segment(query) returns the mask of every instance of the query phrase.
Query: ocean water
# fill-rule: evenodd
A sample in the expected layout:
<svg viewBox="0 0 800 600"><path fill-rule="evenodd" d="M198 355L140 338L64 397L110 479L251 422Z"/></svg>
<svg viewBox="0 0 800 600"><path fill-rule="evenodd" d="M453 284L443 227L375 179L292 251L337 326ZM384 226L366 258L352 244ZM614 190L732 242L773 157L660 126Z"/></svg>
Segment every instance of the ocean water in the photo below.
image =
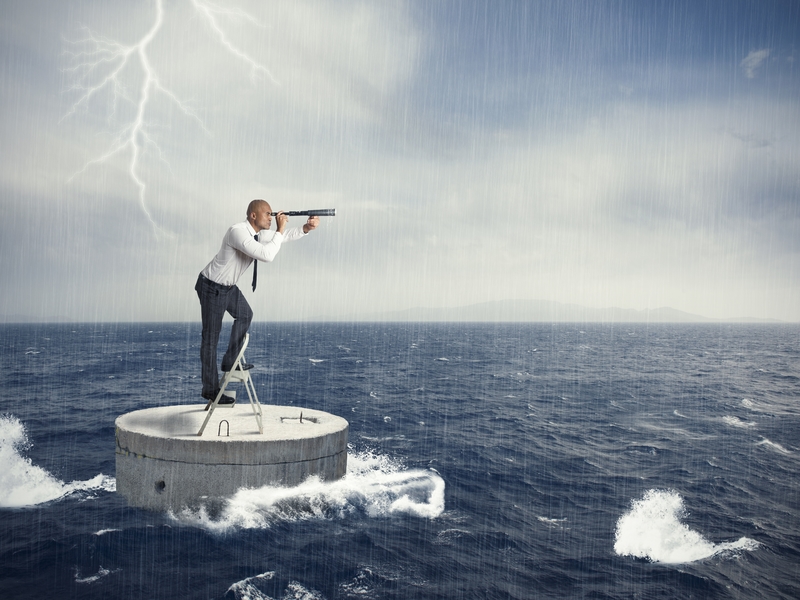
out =
<svg viewBox="0 0 800 600"><path fill-rule="evenodd" d="M115 491L114 418L145 407L199 403L199 324L8 325L0 327L0 346L5 367L0 375L0 597L5 598L749 598L800 598L800 325L496 324L253 324L248 357L261 402L312 407L343 416L351 423L348 475L338 482L307 481L297 487L242 490L217 512L154 513L130 507Z"/></svg>

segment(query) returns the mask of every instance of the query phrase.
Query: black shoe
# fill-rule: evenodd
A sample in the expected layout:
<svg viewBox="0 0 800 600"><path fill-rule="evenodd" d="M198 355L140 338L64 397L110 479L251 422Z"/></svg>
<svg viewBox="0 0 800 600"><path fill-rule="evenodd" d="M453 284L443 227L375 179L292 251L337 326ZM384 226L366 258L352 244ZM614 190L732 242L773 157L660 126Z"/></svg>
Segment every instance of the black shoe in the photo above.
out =
<svg viewBox="0 0 800 600"><path fill-rule="evenodd" d="M245 363L241 364L242 369L238 363L233 370L236 372L237 371L244 371L252 369L255 365L248 363Z"/></svg>
<svg viewBox="0 0 800 600"><path fill-rule="evenodd" d="M235 400L233 397L223 394L219 400L218 404L234 404ZM206 394L202 394L202 397L208 401L209 403L213 402L219 393L219 389L218 391L211 395Z"/></svg>
<svg viewBox="0 0 800 600"><path fill-rule="evenodd" d="M233 397L229 396L223 394L220 398L219 403L218 401L217 406L223 405L224 406L228 406L232 407L235 403L235 399ZM207 399L207 403L204 410L208 411L212 405L216 394L213 398Z"/></svg>

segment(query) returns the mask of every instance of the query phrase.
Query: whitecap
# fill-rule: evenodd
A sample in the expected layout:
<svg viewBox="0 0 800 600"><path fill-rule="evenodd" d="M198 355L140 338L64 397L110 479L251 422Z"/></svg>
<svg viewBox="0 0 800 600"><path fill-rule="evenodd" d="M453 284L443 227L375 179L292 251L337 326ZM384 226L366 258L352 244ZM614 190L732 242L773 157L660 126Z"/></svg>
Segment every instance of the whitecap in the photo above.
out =
<svg viewBox="0 0 800 600"><path fill-rule="evenodd" d="M325 361L325 359L315 359L309 358L309 361L314 364L320 363Z"/></svg>
<svg viewBox="0 0 800 600"><path fill-rule="evenodd" d="M296 487L280 487L268 486L252 489L242 489L226 502L213 517L204 507L183 510L171 516L179 522L220 533L238 529L268 529L275 523L315 519L337 519L356 514L362 514L373 519L399 514L431 519L438 517L444 510L445 481L433 470L413 469L405 470L401 464L387 457L368 452L348 455L348 471L345 477L336 481L323 481L313 476Z"/></svg>
<svg viewBox="0 0 800 600"><path fill-rule="evenodd" d="M773 442L766 438L761 438L763 439L755 444L758 446L766 446L770 448L774 449L784 454L791 454L791 451L787 449L779 444L775 442Z"/></svg>
<svg viewBox="0 0 800 600"><path fill-rule="evenodd" d="M231 585L225 595L231 594L238 600L272 600L272 596L268 595L259 588L259 585L271 581L275 576L275 572L269 572L247 578ZM299 582L293 580L288 583L281 597L285 599L308 600L323 600L324 596L320 592L306 587Z"/></svg>
<svg viewBox="0 0 800 600"><path fill-rule="evenodd" d="M283 597L284 599L305 600L324 600L324 596L317 590L307 588L297 581L290 581L284 593Z"/></svg>
<svg viewBox="0 0 800 600"><path fill-rule="evenodd" d="M726 424L733 427L742 428L749 428L754 427L758 424L755 422L747 422L742 420L737 417L733 416L726 416L722 418Z"/></svg>
<svg viewBox="0 0 800 600"><path fill-rule="evenodd" d="M273 579L276 572L267 572L255 576L244 579L233 584L227 590L226 595L229 593L234 595L237 600L266 600L271 597L263 594L257 586L260 583Z"/></svg>
<svg viewBox="0 0 800 600"><path fill-rule="evenodd" d="M359 570L353 578L339 584L336 597L349 598L381 598L386 596L385 590L387 585L395 587L400 581L412 590L425 588L427 581L405 565L384 563L377 565L359 565Z"/></svg>
<svg viewBox="0 0 800 600"><path fill-rule="evenodd" d="M542 516L537 516L537 520L548 526L553 527L562 527L563 523L567 522L567 518L549 518Z"/></svg>
<svg viewBox="0 0 800 600"><path fill-rule="evenodd" d="M0 419L0 464L4 465L0 473L0 508L17 508L33 506L75 494L96 491L114 492L116 488L115 479L101 474L85 481L75 481L68 483L59 480L44 469L34 464L22 454L31 447L24 426L14 415L2 415Z"/></svg>
<svg viewBox="0 0 800 600"><path fill-rule="evenodd" d="M632 502L630 511L623 515L617 522L614 550L619 556L632 556L660 563L675 564L694 562L722 553L756 549L759 544L754 540L742 536L738 541L715 544L681 522L685 515L684 501L676 491L651 489L640 499Z"/></svg>
<svg viewBox="0 0 800 600"><path fill-rule="evenodd" d="M76 570L75 575L75 582L81 584L90 584L95 582L112 573L112 571L101 566L96 574L86 577L81 577L80 572Z"/></svg>

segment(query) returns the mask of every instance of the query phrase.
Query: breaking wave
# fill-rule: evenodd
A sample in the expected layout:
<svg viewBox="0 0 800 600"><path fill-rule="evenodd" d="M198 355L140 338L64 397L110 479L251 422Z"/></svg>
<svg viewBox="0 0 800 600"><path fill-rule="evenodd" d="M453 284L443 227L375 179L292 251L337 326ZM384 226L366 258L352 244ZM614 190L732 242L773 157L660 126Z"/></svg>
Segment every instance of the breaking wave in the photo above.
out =
<svg viewBox="0 0 800 600"><path fill-rule="evenodd" d="M756 541L745 537L733 542L714 544L681 522L686 514L682 497L677 492L670 490L648 490L642 499L632 501L631 510L618 519L614 549L618 555L647 559L652 562L675 564L694 562L722 553L756 549L759 545Z"/></svg>
<svg viewBox="0 0 800 600"><path fill-rule="evenodd" d="M362 514L368 517L383 517L395 514L405 514L425 518L435 518L444 511L444 481L435 471L416 469L406 470L397 461L369 452L348 455L348 471L345 477L336 481L325 481L312 477L295 487L282 487L266 486L259 488L241 490L215 511L204 507L183 509L172 517L180 523L197 526L220 533L236 529L265 529L275 523L314 519L337 519L353 514Z"/></svg>
<svg viewBox="0 0 800 600"><path fill-rule="evenodd" d="M29 507L56 500L75 494L96 491L115 491L115 479L101 474L85 481L75 481L68 483L59 480L44 469L34 464L24 454L31 446L24 426L18 418L12 415L1 415L0 420L0 464L4 465L0 473L0 508L16 508Z"/></svg>

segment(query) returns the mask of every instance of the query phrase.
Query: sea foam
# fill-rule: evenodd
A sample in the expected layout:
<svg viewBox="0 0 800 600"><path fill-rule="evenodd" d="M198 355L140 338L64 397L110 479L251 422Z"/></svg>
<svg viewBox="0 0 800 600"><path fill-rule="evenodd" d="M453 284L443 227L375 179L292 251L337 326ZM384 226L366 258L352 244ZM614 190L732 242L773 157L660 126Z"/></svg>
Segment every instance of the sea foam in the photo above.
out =
<svg viewBox="0 0 800 600"><path fill-rule="evenodd" d="M784 454L791 454L791 451L790 451L781 445L766 438L761 438L763 439L756 443L757 446L764 446L778 451Z"/></svg>
<svg viewBox="0 0 800 600"><path fill-rule="evenodd" d="M226 596L231 595L238 600L273 600L274 597L269 595L261 589L275 578L275 572L272 571L244 579L235 583L229 587ZM323 600L324 596L316 590L307 588L297 581L290 581L281 597L285 599L308 600Z"/></svg>
<svg viewBox="0 0 800 600"><path fill-rule="evenodd" d="M0 464L4 465L0 473L0 508L16 508L33 506L65 497L74 493L98 490L107 491L115 491L115 479L101 474L85 481L75 481L68 483L59 480L44 469L33 464L31 460L23 455L31 446L24 426L18 418L12 415L2 415L0 419Z"/></svg>
<svg viewBox="0 0 800 600"><path fill-rule="evenodd" d="M642 499L632 501L631 510L618 519L614 549L618 555L648 559L653 562L672 564L688 563L700 560L725 552L734 552L740 550L753 550L759 546L757 541L744 537L734 542L714 544L681 522L686 513L682 497L677 492L670 490L648 490Z"/></svg>
<svg viewBox="0 0 800 600"><path fill-rule="evenodd" d="M752 422L744 421L734 416L724 416L723 420L727 425L738 428L749 428L754 427L758 424L756 422Z"/></svg>
<svg viewBox="0 0 800 600"><path fill-rule="evenodd" d="M342 518L352 514L363 514L372 519L397 514L404 514L425 518L435 518L444 511L444 480L433 470L411 469L406 471L397 461L369 452L348 455L348 474L340 480L324 482L314 476L294 487L265 486L260 488L240 490L212 515L205 507L194 509L187 508L171 516L181 523L198 526L220 533L235 529L268 529L273 523L315 519L329 519Z"/></svg>

